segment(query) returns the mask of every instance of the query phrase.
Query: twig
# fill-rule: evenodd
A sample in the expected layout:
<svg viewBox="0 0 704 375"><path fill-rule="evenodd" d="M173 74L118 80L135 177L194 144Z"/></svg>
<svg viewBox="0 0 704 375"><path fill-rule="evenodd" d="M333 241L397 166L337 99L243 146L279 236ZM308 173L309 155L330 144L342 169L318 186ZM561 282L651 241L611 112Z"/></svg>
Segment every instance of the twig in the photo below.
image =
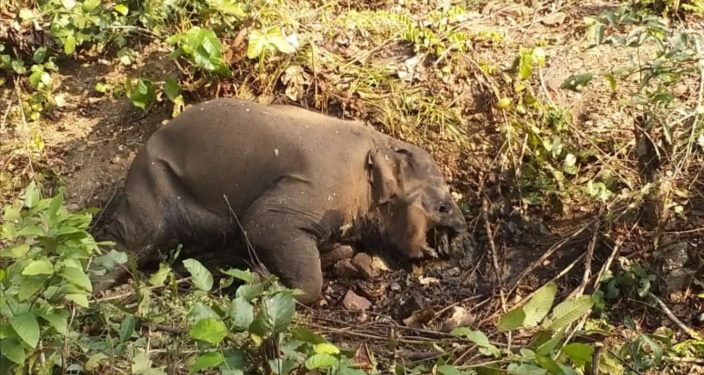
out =
<svg viewBox="0 0 704 375"><path fill-rule="evenodd" d="M610 268L613 261L619 252L623 242L623 238L618 237L615 242L613 249L607 260L603 265L594 281L593 288L596 289L601 281L604 275Z"/></svg>
<svg viewBox="0 0 704 375"><path fill-rule="evenodd" d="M681 357L663 356L663 360L665 360L671 362L678 363L697 364L704 365L704 359L699 358L685 357Z"/></svg>
<svg viewBox="0 0 704 375"><path fill-rule="evenodd" d="M594 222L592 237L587 249L585 261L584 271L582 280L579 286L573 293L575 296L579 296L583 294L588 283L591 277L591 269L593 256L599 232L601 221L600 219L602 215L604 210L604 206L602 205L599 210L599 213L596 220Z"/></svg>
<svg viewBox="0 0 704 375"><path fill-rule="evenodd" d="M134 291L130 291L122 293L103 297L94 300L97 302L104 302L108 301L121 299L130 296L134 295ZM166 285L158 285L154 286L144 287L144 289L149 291L166 287ZM180 284L185 282L190 281L191 277L186 277L179 279L175 280L175 284Z"/></svg>
<svg viewBox="0 0 704 375"><path fill-rule="evenodd" d="M649 296L654 299L659 306L664 312L669 319L674 323L683 331L693 339L698 340L704 340L704 338L677 318L674 314L665 303L651 292L648 292Z"/></svg>

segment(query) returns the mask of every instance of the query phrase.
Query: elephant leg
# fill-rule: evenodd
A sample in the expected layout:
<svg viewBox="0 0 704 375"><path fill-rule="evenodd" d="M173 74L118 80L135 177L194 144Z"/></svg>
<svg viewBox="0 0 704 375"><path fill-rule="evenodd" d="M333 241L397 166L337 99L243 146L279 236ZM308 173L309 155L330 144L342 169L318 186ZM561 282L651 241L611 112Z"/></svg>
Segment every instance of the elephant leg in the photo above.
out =
<svg viewBox="0 0 704 375"><path fill-rule="evenodd" d="M290 214L253 209L248 212L243 221L243 226L249 241L254 249L257 258L266 268L270 272L277 276L284 286L301 290L303 294L295 297L299 302L305 304L310 304L316 301L320 295L323 283L320 256L315 237L295 223L300 223L300 219L291 217Z"/></svg>

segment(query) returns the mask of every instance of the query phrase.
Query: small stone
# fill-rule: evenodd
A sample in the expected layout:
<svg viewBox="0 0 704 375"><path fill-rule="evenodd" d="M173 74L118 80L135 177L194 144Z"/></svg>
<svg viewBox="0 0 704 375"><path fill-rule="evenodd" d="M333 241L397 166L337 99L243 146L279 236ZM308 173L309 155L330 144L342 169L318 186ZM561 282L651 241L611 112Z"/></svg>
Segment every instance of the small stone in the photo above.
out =
<svg viewBox="0 0 704 375"><path fill-rule="evenodd" d="M121 159L120 156L117 155L111 159L111 163L113 164L117 164L120 163Z"/></svg>
<svg viewBox="0 0 704 375"><path fill-rule="evenodd" d="M351 290L348 290L342 301L343 305L347 310L354 311L365 311L371 307L371 302L365 298L358 295Z"/></svg>
<svg viewBox="0 0 704 375"><path fill-rule="evenodd" d="M364 253L358 253L353 257L352 261L352 265L356 267L360 274L367 278L371 278L374 276L374 272L372 268L372 258L368 254Z"/></svg>
<svg viewBox="0 0 704 375"><path fill-rule="evenodd" d="M545 25L550 26L558 25L562 24L565 20L567 16L567 14L563 12L555 12L544 17L541 22Z"/></svg>
<svg viewBox="0 0 704 375"><path fill-rule="evenodd" d="M354 278L358 276L359 272L357 268L352 264L350 259L344 259L335 263L333 267L333 271L336 277L343 278Z"/></svg>
<svg viewBox="0 0 704 375"><path fill-rule="evenodd" d="M392 291L397 291L401 290L401 285L399 283L395 282L393 282L390 287Z"/></svg>

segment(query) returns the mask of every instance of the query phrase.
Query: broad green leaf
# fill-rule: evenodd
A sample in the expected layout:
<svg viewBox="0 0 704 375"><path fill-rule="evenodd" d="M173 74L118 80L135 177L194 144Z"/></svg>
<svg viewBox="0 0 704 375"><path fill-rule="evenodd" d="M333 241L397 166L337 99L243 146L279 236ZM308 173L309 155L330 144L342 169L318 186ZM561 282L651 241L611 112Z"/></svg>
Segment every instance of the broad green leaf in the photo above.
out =
<svg viewBox="0 0 704 375"><path fill-rule="evenodd" d="M449 365L442 365L437 367L437 373L443 375L462 375L462 374L456 367Z"/></svg>
<svg viewBox="0 0 704 375"><path fill-rule="evenodd" d="M77 45L77 43L76 39L73 35L69 35L64 42L64 52L66 55L70 55L74 52Z"/></svg>
<svg viewBox="0 0 704 375"><path fill-rule="evenodd" d="M617 90L617 82L615 76L612 74L604 74L604 78L605 78L611 90L614 92Z"/></svg>
<svg viewBox="0 0 704 375"><path fill-rule="evenodd" d="M264 287L260 284L255 284L249 285L245 284L238 287L236 294L236 298L242 298L246 300L251 302L255 298L261 295L264 291Z"/></svg>
<svg viewBox="0 0 704 375"><path fill-rule="evenodd" d="M536 326L548 313L553 304L557 289L557 285L553 283L548 283L539 289L534 295L523 307L526 316L524 322L524 327L526 328Z"/></svg>
<svg viewBox="0 0 704 375"><path fill-rule="evenodd" d="M23 365L26 358L26 354L22 345L19 341L13 338L8 339L3 339L2 345L0 345L0 352L4 357L13 362L19 365Z"/></svg>
<svg viewBox="0 0 704 375"><path fill-rule="evenodd" d="M128 263L128 257L126 253L121 251L117 251L112 248L107 254L94 258L92 264L93 267L101 268L109 271L116 269L120 265Z"/></svg>
<svg viewBox="0 0 704 375"><path fill-rule="evenodd" d="M220 317L212 308L200 302L196 302L191 310L188 315L189 321L193 324L201 320L208 318L212 318L219 319Z"/></svg>
<svg viewBox="0 0 704 375"><path fill-rule="evenodd" d="M194 285L199 289L207 291L211 290L213 286L213 278L211 273L198 261L194 259L190 258L183 261L184 265L191 275Z"/></svg>
<svg viewBox="0 0 704 375"><path fill-rule="evenodd" d="M73 294L66 294L64 297L65 299L74 303L79 306L84 307L89 307L87 296L83 294L71 293Z"/></svg>
<svg viewBox="0 0 704 375"><path fill-rule="evenodd" d="M507 369L509 374L514 375L544 375L548 372L544 369L535 365L527 363L519 364L513 364L509 365Z"/></svg>
<svg viewBox="0 0 704 375"><path fill-rule="evenodd" d="M237 348L232 348L225 351L224 354L224 362L222 367L225 367L231 369L240 369L240 370L245 368L247 364L246 354L241 349Z"/></svg>
<svg viewBox="0 0 704 375"><path fill-rule="evenodd" d="M156 94L153 83L151 81L144 79L138 79L135 85L133 87L131 79L127 81L127 95L134 106L146 111L156 100Z"/></svg>
<svg viewBox="0 0 704 375"><path fill-rule="evenodd" d="M181 93L181 88L177 80L171 79L167 79L164 84L163 89L164 92L170 100L174 101Z"/></svg>
<svg viewBox="0 0 704 375"><path fill-rule="evenodd" d="M460 337L464 337L478 345L482 354L489 355L493 356L497 358L500 356L500 351L497 347L490 343L489 339L483 332L476 330L472 330L466 327L457 327L450 332L453 336Z"/></svg>
<svg viewBox="0 0 704 375"><path fill-rule="evenodd" d="M220 320L212 318L208 318L199 321L190 329L189 334L192 337L198 340L204 341L213 345L217 345L227 336L227 330L224 324Z"/></svg>
<svg viewBox="0 0 704 375"><path fill-rule="evenodd" d="M526 315L522 307L520 307L515 309L508 312L500 317L498 324L499 331L509 331L517 329L522 328Z"/></svg>
<svg viewBox="0 0 704 375"><path fill-rule="evenodd" d="M268 362L273 374L280 375L287 375L293 373L293 370L300 367L302 361L289 357L280 358L270 359Z"/></svg>
<svg viewBox="0 0 704 375"><path fill-rule="evenodd" d="M23 269L22 274L27 276L42 275L50 275L54 272L54 268L52 263L45 259L41 259L39 260L35 260L30 263Z"/></svg>
<svg viewBox="0 0 704 375"><path fill-rule="evenodd" d="M24 199L24 206L28 208L34 208L37 204L41 198L40 192L34 181L31 181L27 187L25 192Z"/></svg>
<svg viewBox="0 0 704 375"><path fill-rule="evenodd" d="M544 324L548 329L556 331L566 327L589 312L593 305L593 298L588 295L584 295L577 298L564 301L555 307L551 315L551 319L545 321Z"/></svg>
<svg viewBox="0 0 704 375"><path fill-rule="evenodd" d="M366 374L368 373L363 370L354 368L347 367L343 367L335 374L338 375L368 375Z"/></svg>
<svg viewBox="0 0 704 375"><path fill-rule="evenodd" d="M222 272L227 275L232 277L243 281L249 283L256 281L255 275L250 271L237 269L229 269L227 270Z"/></svg>
<svg viewBox="0 0 704 375"><path fill-rule="evenodd" d="M591 82L593 78L593 74L589 73L585 73L579 74L569 76L561 85L560 88L569 90L574 91L579 91L583 87L587 86Z"/></svg>
<svg viewBox="0 0 704 375"><path fill-rule="evenodd" d="M46 276L36 276L34 277L27 277L23 278L22 282L19 287L18 297L21 301L25 301L30 298L34 298L34 295L45 287Z"/></svg>
<svg viewBox="0 0 704 375"><path fill-rule="evenodd" d="M158 271L151 275L148 281L150 285L158 286L162 286L171 271L171 269L167 264L161 263L159 267Z"/></svg>
<svg viewBox="0 0 704 375"><path fill-rule="evenodd" d="M19 244L8 248L3 248L0 253L2 257L13 258L20 258L24 256L30 249L30 244Z"/></svg>
<svg viewBox="0 0 704 375"><path fill-rule="evenodd" d="M286 54L290 54L295 52L295 48L287 42L283 36L279 33L280 34L272 37L271 36L270 42L275 46L278 51Z"/></svg>
<svg viewBox="0 0 704 375"><path fill-rule="evenodd" d="M123 4L118 4L114 6L113 10L122 15L123 16L127 16L129 10L127 6Z"/></svg>
<svg viewBox="0 0 704 375"><path fill-rule="evenodd" d="M266 37L260 30L252 30L248 36L248 40L247 57L251 59L259 58L262 54L267 44Z"/></svg>
<svg viewBox="0 0 704 375"><path fill-rule="evenodd" d="M581 367L585 366L587 363L591 363L594 351L593 347L587 344L581 343L571 343L566 345L562 348L562 352L564 352L576 366Z"/></svg>
<svg viewBox="0 0 704 375"><path fill-rule="evenodd" d="M328 354L321 353L323 354L316 354L312 356L305 361L305 367L310 370L317 369L326 369L331 367L337 364L338 360L334 357Z"/></svg>
<svg viewBox="0 0 704 375"><path fill-rule="evenodd" d="M81 288L87 291L92 291L92 285L90 280L88 276L83 269L77 267L69 266L64 266L61 271L61 275L64 279Z"/></svg>
<svg viewBox="0 0 704 375"><path fill-rule="evenodd" d="M209 352L211 353L206 353L199 356L194 363L189 372L189 374L194 374L201 370L213 368L219 365L224 362L224 356L219 352Z"/></svg>
<svg viewBox="0 0 704 375"><path fill-rule="evenodd" d="M119 333L120 341L122 343L126 342L133 334L135 329L136 321L134 315L128 314L124 319L121 325Z"/></svg>
<svg viewBox="0 0 704 375"><path fill-rule="evenodd" d="M36 348L40 335L39 325L35 316L32 312L27 312L12 316L9 320L11 326L20 338L32 348Z"/></svg>
<svg viewBox="0 0 704 375"><path fill-rule="evenodd" d="M68 333L68 319L70 315L69 312L63 309L56 309L49 312L45 313L40 316L45 320L60 334L65 335Z"/></svg>
<svg viewBox="0 0 704 375"><path fill-rule="evenodd" d="M85 0L82 5L84 10L87 12L91 12L92 11L100 5L100 0Z"/></svg>
<svg viewBox="0 0 704 375"><path fill-rule="evenodd" d="M329 343L322 343L314 345L314 349L315 353L324 354L339 354L340 350L334 345Z"/></svg>
<svg viewBox="0 0 704 375"><path fill-rule="evenodd" d="M327 342L325 338L319 335L314 333L313 331L306 327L296 325L292 330L291 333L294 339L308 343L317 344Z"/></svg>
<svg viewBox="0 0 704 375"><path fill-rule="evenodd" d="M519 80L524 80L528 79L532 75L533 69L533 58L532 54L530 50L521 49L518 59L518 76Z"/></svg>
<svg viewBox="0 0 704 375"><path fill-rule="evenodd" d="M47 47L42 46L36 49L33 54L32 60L37 64L43 64L46 59L48 50Z"/></svg>
<svg viewBox="0 0 704 375"><path fill-rule="evenodd" d="M564 373L555 360L554 360L549 356L538 354L536 354L535 359L536 363L537 363L544 369L548 370L549 373L555 375L564 375Z"/></svg>
<svg viewBox="0 0 704 375"><path fill-rule="evenodd" d="M238 330L243 331L247 330L250 325L254 319L254 309L252 305L246 300L240 297L232 300L229 313L233 320L234 327Z"/></svg>
<svg viewBox="0 0 704 375"><path fill-rule="evenodd" d="M640 336L640 341L649 347L652 352L654 361L657 366L661 363L663 354L663 347L649 336L644 334Z"/></svg>
<svg viewBox="0 0 704 375"><path fill-rule="evenodd" d="M266 316L266 322L271 331L275 333L283 332L288 326L293 318L295 310L295 303L292 295L285 293L279 293L264 300L264 309Z"/></svg>

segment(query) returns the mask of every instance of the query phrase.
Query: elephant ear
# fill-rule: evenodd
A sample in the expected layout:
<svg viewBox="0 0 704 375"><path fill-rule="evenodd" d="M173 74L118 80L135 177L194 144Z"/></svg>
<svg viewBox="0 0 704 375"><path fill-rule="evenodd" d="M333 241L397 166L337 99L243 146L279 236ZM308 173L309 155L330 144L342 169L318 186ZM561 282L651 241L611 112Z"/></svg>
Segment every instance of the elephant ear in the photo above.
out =
<svg viewBox="0 0 704 375"><path fill-rule="evenodd" d="M394 198L403 194L404 188L403 180L404 170L408 163L408 159L410 155L410 151L398 148L382 148L370 150L368 157L368 164L370 171L369 177L373 192L373 197L377 204L383 204Z"/></svg>

